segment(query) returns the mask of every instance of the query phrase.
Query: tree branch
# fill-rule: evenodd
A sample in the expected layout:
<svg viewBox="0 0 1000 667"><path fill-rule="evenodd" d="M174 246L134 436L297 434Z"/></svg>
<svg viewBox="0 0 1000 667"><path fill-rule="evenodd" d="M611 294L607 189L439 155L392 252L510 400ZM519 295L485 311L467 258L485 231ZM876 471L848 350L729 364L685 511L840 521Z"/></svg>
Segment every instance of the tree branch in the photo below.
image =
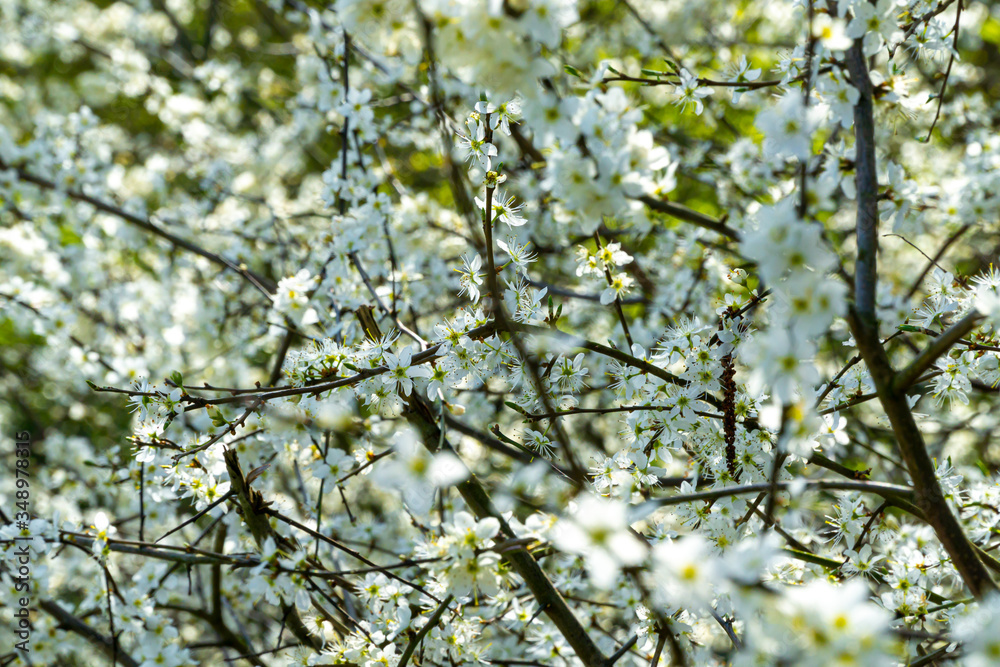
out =
<svg viewBox="0 0 1000 667"><path fill-rule="evenodd" d="M453 599L453 596L448 595L434 612L425 624L409 643L403 653L398 663L398 667L406 667L416 648L431 630L435 627Z"/></svg>
<svg viewBox="0 0 1000 667"><path fill-rule="evenodd" d="M935 364L936 360L945 354L968 333L976 327L983 318L981 314L973 310L933 340L913 361L909 366L898 372L893 383L893 390L897 392L903 392L914 383L921 374Z"/></svg>
<svg viewBox="0 0 1000 667"><path fill-rule="evenodd" d="M876 293L878 239L877 235L878 213L877 207L878 187L876 169L873 106L873 88L865 60L862 40L856 40L846 54L846 62L853 84L861 94L854 109L856 162L857 216L856 230L857 234L858 254L855 270L855 297L857 310L866 326L874 326Z"/></svg>
<svg viewBox="0 0 1000 667"><path fill-rule="evenodd" d="M115 652L112 640L106 637L60 606L53 600L44 599L39 602L39 607L55 619L68 630L88 640L108 656L111 657ZM117 661L126 667L139 667L139 663L134 659L119 649L117 653Z"/></svg>
<svg viewBox="0 0 1000 667"><path fill-rule="evenodd" d="M837 490L847 490L874 494L884 498L911 498L915 491L909 487L889 483L843 480L804 480L788 482L777 482L773 484L769 482L738 486L725 487L687 494L682 494L649 500L635 507L633 522L659 508L697 501L712 501L727 497L765 492L775 489L781 491L792 489Z"/></svg>
<svg viewBox="0 0 1000 667"><path fill-rule="evenodd" d="M655 198L644 194L637 199L650 208L656 211L709 230L737 241L741 239L740 233L729 227L722 221L672 202Z"/></svg>
<svg viewBox="0 0 1000 667"><path fill-rule="evenodd" d="M255 273L247 268L175 235L159 227L147 219L128 212L121 208L81 192L61 188L54 182L33 174L19 167L14 167L19 179L33 184L43 189L62 193L72 199L90 204L99 210L119 218L161 238L180 248L202 257L226 269L234 271L269 298L276 291L276 285L270 280ZM0 158L0 170L12 168Z"/></svg>
<svg viewBox="0 0 1000 667"><path fill-rule="evenodd" d="M915 505L923 512L951 559L953 564L975 597L982 598L997 588L956 517L952 514L936 477L936 471L906 398L905 392L898 389L901 385L879 338L875 304L877 273L877 183L876 179L872 85L865 62L862 43L856 40L846 59L853 83L861 93L854 109L858 205L856 226L858 249L855 278L855 302L848 311L848 320L862 356L873 378L880 401L893 429L900 451L914 485Z"/></svg>
<svg viewBox="0 0 1000 667"><path fill-rule="evenodd" d="M606 667L607 659L589 636L560 593L553 585L532 555L523 548L503 552L502 556L525 582L539 606L552 621L586 667ZM502 535L510 540L517 537L502 516L494 508L486 490L473 474L455 487L477 518L495 517L500 522ZM453 451L452 447L437 425L429 408L411 393L411 410L407 412L407 418L418 431L426 448L435 453L440 449Z"/></svg>

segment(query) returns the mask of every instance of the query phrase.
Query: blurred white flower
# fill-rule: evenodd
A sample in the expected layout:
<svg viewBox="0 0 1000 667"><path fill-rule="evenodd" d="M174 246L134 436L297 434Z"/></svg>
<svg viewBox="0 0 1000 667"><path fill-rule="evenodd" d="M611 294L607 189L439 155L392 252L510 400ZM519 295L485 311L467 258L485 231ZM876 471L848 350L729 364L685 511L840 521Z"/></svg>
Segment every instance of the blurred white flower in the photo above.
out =
<svg viewBox="0 0 1000 667"><path fill-rule="evenodd" d="M570 517L559 520L552 531L553 543L561 550L583 556L590 576L597 587L607 589L612 586L622 567L638 565L645 559L648 549L629 529L625 503L586 494L571 510Z"/></svg>

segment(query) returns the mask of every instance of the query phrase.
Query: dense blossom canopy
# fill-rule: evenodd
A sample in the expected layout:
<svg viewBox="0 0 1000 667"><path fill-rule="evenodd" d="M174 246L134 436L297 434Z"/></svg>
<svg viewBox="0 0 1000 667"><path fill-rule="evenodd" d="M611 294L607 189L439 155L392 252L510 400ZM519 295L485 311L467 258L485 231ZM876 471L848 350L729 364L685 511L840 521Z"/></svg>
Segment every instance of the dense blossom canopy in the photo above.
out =
<svg viewBox="0 0 1000 667"><path fill-rule="evenodd" d="M0 0L0 432L6 444L27 433L28 494L9 474L0 484L0 546L7 599L31 595L31 650L0 646L0 663L42 665L541 665L998 665L1000 502L997 389L1000 378L1000 206L1000 8L980 0L486 0ZM22 592L11 559L19 545L30 544L31 584ZM0 623L17 625L5 598Z"/></svg>

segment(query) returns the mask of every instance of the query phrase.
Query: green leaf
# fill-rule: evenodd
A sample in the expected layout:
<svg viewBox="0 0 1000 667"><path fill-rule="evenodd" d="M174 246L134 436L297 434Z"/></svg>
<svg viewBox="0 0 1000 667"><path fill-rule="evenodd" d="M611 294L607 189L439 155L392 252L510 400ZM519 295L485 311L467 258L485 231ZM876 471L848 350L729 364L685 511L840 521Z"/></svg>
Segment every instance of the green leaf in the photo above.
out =
<svg viewBox="0 0 1000 667"><path fill-rule="evenodd" d="M59 239L61 245L65 246L82 245L82 238L78 232L70 226L66 225L60 225L59 230Z"/></svg>
<svg viewBox="0 0 1000 667"><path fill-rule="evenodd" d="M493 424L489 429L498 439L507 444L515 447L530 454L533 454L533 452L520 443L503 434L498 424Z"/></svg>
<svg viewBox="0 0 1000 667"><path fill-rule="evenodd" d="M507 401L505 405L518 413L526 416L527 412L520 406L513 402Z"/></svg>
<svg viewBox="0 0 1000 667"><path fill-rule="evenodd" d="M229 422L225 418L221 411L217 408L213 406L208 406L207 410L208 414L212 421L213 426L220 427L228 426Z"/></svg>
<svg viewBox="0 0 1000 667"><path fill-rule="evenodd" d="M996 45L1000 45L1000 22L991 17L984 21L980 33L981 38L985 41Z"/></svg>

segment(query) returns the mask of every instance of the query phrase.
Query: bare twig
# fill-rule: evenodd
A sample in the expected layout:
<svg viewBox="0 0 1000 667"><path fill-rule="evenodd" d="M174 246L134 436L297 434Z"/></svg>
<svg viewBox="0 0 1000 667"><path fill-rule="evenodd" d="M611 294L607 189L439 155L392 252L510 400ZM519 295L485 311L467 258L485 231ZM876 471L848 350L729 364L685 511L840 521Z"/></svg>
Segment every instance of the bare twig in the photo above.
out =
<svg viewBox="0 0 1000 667"><path fill-rule="evenodd" d="M941 88L938 94L938 102L935 115L927 135L921 142L925 143L929 142L940 116L943 104L944 96L956 54L960 28L960 21L963 8L963 4L962 0L958 0L955 23L953 29L953 42L949 59L944 76Z"/></svg>
<svg viewBox="0 0 1000 667"><path fill-rule="evenodd" d="M448 595L441 603L417 634L411 640L402 654L398 663L398 667L406 667L416 648L431 630L435 627L453 599L453 596Z"/></svg>

